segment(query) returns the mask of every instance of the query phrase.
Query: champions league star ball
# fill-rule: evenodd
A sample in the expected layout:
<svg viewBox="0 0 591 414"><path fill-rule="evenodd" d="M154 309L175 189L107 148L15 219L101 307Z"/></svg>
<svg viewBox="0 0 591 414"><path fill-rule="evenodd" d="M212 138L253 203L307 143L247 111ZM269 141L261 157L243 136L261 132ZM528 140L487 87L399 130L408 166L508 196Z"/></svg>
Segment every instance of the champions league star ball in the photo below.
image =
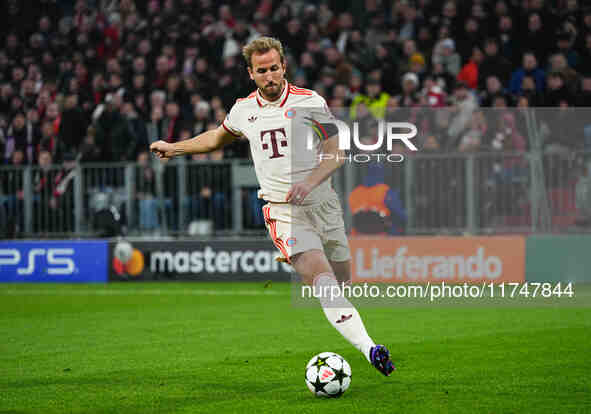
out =
<svg viewBox="0 0 591 414"><path fill-rule="evenodd" d="M145 264L144 257L141 251L134 247L128 242L124 240L118 241L113 250L112 269L114 273L120 276L137 276L141 275Z"/></svg>
<svg viewBox="0 0 591 414"><path fill-rule="evenodd" d="M351 368L347 361L338 354L331 352L324 352L313 357L306 366L305 381L307 386L316 396L327 397L339 397L349 388L351 380Z"/></svg>
<svg viewBox="0 0 591 414"><path fill-rule="evenodd" d="M129 242L125 241L119 241L116 245L113 252L114 257L118 259L121 263L125 264L131 259L133 252L133 247Z"/></svg>

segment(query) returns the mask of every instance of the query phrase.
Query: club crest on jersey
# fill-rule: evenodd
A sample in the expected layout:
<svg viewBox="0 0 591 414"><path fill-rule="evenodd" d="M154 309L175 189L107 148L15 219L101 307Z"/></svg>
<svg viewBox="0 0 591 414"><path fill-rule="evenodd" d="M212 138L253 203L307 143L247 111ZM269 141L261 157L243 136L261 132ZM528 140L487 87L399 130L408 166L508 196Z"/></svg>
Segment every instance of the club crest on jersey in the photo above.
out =
<svg viewBox="0 0 591 414"><path fill-rule="evenodd" d="M287 246L291 246L290 247L295 245L296 243L296 239L295 237L291 237L286 240L286 242Z"/></svg>
<svg viewBox="0 0 591 414"><path fill-rule="evenodd" d="M296 113L295 109L291 108L287 108L284 114L284 115L287 119L291 119L295 117Z"/></svg>
<svg viewBox="0 0 591 414"><path fill-rule="evenodd" d="M248 120L250 123L254 123L257 119L258 117L254 115L253 115L249 117Z"/></svg>

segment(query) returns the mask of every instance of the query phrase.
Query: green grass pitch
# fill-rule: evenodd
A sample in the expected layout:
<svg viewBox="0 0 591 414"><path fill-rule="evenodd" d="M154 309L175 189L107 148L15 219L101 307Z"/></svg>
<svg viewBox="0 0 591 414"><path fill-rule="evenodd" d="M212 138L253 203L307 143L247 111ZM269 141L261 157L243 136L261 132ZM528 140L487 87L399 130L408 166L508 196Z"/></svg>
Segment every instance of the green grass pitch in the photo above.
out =
<svg viewBox="0 0 591 414"><path fill-rule="evenodd" d="M320 308L292 306L290 284L276 283L265 289L262 283L124 283L104 285L0 285L0 413L322 413L591 413L591 307L492 307L478 306L366 307L359 309L372 338L389 346L398 369L390 379L382 376L328 324ZM312 355L324 351L338 352L351 363L353 376L350 389L339 399L317 399L305 388L304 367Z"/></svg>

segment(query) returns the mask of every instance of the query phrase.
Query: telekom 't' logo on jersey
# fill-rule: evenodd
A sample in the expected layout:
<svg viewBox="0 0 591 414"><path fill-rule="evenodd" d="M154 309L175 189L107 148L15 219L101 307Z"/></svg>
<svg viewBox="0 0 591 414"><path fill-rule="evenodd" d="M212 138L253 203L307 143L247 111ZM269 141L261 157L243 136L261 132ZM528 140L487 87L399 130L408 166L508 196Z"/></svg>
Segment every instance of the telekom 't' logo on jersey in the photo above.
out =
<svg viewBox="0 0 591 414"><path fill-rule="evenodd" d="M285 156L279 152L279 146L284 147L288 145L286 133L284 128L276 128L278 129L266 130L261 131L262 150L269 150L269 144L265 140L268 135L271 144L272 156L271 154L270 159L277 158Z"/></svg>

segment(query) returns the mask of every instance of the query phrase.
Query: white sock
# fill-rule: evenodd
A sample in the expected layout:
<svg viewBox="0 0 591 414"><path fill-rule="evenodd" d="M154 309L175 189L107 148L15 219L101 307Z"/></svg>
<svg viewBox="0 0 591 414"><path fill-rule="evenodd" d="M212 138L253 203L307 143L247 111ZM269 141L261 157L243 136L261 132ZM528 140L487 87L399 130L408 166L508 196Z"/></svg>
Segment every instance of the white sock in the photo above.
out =
<svg viewBox="0 0 591 414"><path fill-rule="evenodd" d="M314 281L314 286L324 312L328 320L334 328L364 355L369 362L370 360L369 351L375 344L367 333L362 320L358 312L346 297L342 295L330 298L331 288L334 293L337 287L341 287L336 280L335 275L328 273L324 273L317 276Z"/></svg>

